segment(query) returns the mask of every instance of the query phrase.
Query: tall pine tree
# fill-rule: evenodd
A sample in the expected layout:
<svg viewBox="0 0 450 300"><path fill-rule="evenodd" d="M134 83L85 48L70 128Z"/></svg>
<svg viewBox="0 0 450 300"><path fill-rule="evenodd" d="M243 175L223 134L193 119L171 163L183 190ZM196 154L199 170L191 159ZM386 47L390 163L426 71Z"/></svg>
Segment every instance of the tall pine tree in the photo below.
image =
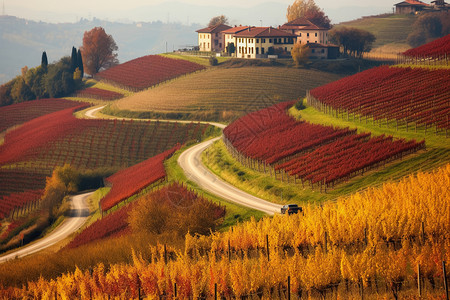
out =
<svg viewBox="0 0 450 300"><path fill-rule="evenodd" d="M82 50L78 49L77 58L77 64L78 64L77 66L81 73L81 78L83 78L84 74L83 60L82 57L81 51Z"/></svg>
<svg viewBox="0 0 450 300"><path fill-rule="evenodd" d="M77 60L77 51L75 47L72 47L71 59L70 68L71 72L74 72L76 69L78 65Z"/></svg>
<svg viewBox="0 0 450 300"><path fill-rule="evenodd" d="M46 51L45 50L42 54L41 62L41 66L45 71L47 70L48 62Z"/></svg>

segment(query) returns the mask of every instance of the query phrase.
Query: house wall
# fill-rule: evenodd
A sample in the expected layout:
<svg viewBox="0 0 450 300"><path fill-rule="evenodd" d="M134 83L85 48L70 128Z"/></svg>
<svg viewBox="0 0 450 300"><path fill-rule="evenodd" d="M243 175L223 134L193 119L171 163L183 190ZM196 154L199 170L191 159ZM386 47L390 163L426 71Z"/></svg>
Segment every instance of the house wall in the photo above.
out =
<svg viewBox="0 0 450 300"><path fill-rule="evenodd" d="M310 48L310 53L309 57L311 58L318 59L327 59L328 57L328 49L326 48L312 48L311 50Z"/></svg>
<svg viewBox="0 0 450 300"><path fill-rule="evenodd" d="M198 34L199 50L202 51L212 51L211 44L211 34L209 33L200 33Z"/></svg>
<svg viewBox="0 0 450 300"><path fill-rule="evenodd" d="M274 49L282 47L286 52L291 52L292 49L295 43L294 39L289 40L289 38L280 37L262 38L243 38L235 37L236 53L236 57L241 58L261 58L265 57L269 54L269 50L272 46Z"/></svg>
<svg viewBox="0 0 450 300"><path fill-rule="evenodd" d="M303 31L295 31L297 32L293 33L297 35L297 43L303 44L312 43L328 44L328 31L322 30L309 30L305 31L301 30Z"/></svg>

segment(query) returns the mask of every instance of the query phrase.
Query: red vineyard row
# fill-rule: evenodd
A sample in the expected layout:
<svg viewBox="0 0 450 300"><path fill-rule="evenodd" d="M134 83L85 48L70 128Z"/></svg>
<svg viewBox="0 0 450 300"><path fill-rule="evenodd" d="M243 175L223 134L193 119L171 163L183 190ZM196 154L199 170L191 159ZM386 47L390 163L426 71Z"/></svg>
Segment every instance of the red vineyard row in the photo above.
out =
<svg viewBox="0 0 450 300"><path fill-rule="evenodd" d="M424 45L416 48L410 49L401 54L411 57L424 58L438 58L444 56L448 57L450 54L450 34L446 35L446 36Z"/></svg>
<svg viewBox="0 0 450 300"><path fill-rule="evenodd" d="M74 239L66 248L75 248L101 239L120 236L131 232L128 219L130 213L138 202L133 202L127 205L97 221L88 227L78 235ZM185 208L190 207L198 201L204 201L208 202L212 205L214 205L213 216L215 220L222 218L225 214L225 208L212 203L192 191L188 190L185 186L177 183L171 183L146 195L158 203L169 205L173 213L173 217L177 217L177 213L186 213Z"/></svg>
<svg viewBox="0 0 450 300"><path fill-rule="evenodd" d="M391 137L380 136L371 138L369 134L357 134L355 130L334 128L298 121L287 115L286 110L291 103L283 103L247 115L230 124L224 131L224 140L230 152L242 162L249 158L255 162L250 162L250 166L260 168L260 164L264 164L264 170L273 168L275 173L280 172L283 180L284 174L295 177L292 180L300 179L313 185L317 183L326 187L345 180L369 169L391 160L396 159L425 147L424 141L418 143L414 141L395 140Z"/></svg>
<svg viewBox="0 0 450 300"><path fill-rule="evenodd" d="M444 69L432 70L421 68L404 68L380 66L311 90L308 96L308 103L319 110L338 115L346 112L371 117L375 120L403 120L407 122L414 122L419 125L432 126L446 130L450 128L449 116L450 112L450 70Z"/></svg>
<svg viewBox="0 0 450 300"><path fill-rule="evenodd" d="M185 60L177 59L173 59L157 55L150 55L135 59L111 68L96 75L96 79L108 81L133 90L141 90L175 78L187 74L205 69L205 67Z"/></svg>
<svg viewBox="0 0 450 300"><path fill-rule="evenodd" d="M42 189L45 185L45 176L50 176L55 167L68 164L81 171L109 169L109 173L134 165L169 149L178 143L183 144L190 140L201 140L209 125L197 123L184 124L154 121L138 122L119 120L98 120L76 119L73 115L74 108L57 112L31 120L15 130L8 132L5 137L5 143L0 146L0 165L4 166L0 170L0 196L24 191L26 189Z"/></svg>
<svg viewBox="0 0 450 300"><path fill-rule="evenodd" d="M28 190L21 193L14 193L7 196L0 196L0 219L7 217L13 210L17 208L21 208L29 204L40 200L40 199L43 194L43 190Z"/></svg>
<svg viewBox="0 0 450 300"><path fill-rule="evenodd" d="M158 181L163 180L166 176L166 172L164 166L164 161L180 148L180 145L176 145L175 147L133 166L126 169L122 170L107 178L106 181L113 185L109 193L100 202L101 210L106 211L135 194L138 193L146 187Z"/></svg>
<svg viewBox="0 0 450 300"><path fill-rule="evenodd" d="M77 92L77 97L92 98L94 99L105 100L109 101L119 99L123 97L123 94L107 90L105 90L97 88L87 88Z"/></svg>
<svg viewBox="0 0 450 300"><path fill-rule="evenodd" d="M85 229L72 240L66 247L70 249L78 247L92 242L101 240L107 238L113 237L117 237L131 232L128 221L128 216L134 205L134 202L127 205L112 213L107 215L101 219L98 220Z"/></svg>
<svg viewBox="0 0 450 300"><path fill-rule="evenodd" d="M37 100L29 101L11 105L0 107L0 132L17 125L19 125L29 121L33 119L50 113L62 110L73 107L79 106L81 103L62 99L43 99Z"/></svg>

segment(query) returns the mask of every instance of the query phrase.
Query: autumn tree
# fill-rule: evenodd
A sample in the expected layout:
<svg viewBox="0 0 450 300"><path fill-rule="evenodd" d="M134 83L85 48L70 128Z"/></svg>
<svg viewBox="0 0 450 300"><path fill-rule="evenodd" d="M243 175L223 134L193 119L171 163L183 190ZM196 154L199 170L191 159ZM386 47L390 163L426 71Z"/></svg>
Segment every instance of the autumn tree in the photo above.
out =
<svg viewBox="0 0 450 300"><path fill-rule="evenodd" d="M408 36L407 41L409 45L413 47L417 47L441 37L445 36L450 33L450 12L433 12L421 15L414 23L412 27L412 32Z"/></svg>
<svg viewBox="0 0 450 300"><path fill-rule="evenodd" d="M96 27L91 30L84 33L83 44L80 48L84 65L84 72L93 75L103 69L107 69L112 66L118 64L117 53L114 52L118 50L118 48L112 36L107 34L102 27Z"/></svg>
<svg viewBox="0 0 450 300"><path fill-rule="evenodd" d="M306 45L302 45L298 43L297 44L296 43L291 51L291 55L296 65L297 66L298 66L307 62L310 51L310 50Z"/></svg>
<svg viewBox="0 0 450 300"><path fill-rule="evenodd" d="M288 6L286 17L287 17L288 23L292 21L299 18L305 18L309 20L318 26L326 28L331 28L331 22L329 18L325 14L322 9L319 8L313 0L295 0L293 4Z"/></svg>
<svg viewBox="0 0 450 300"><path fill-rule="evenodd" d="M216 26L222 24L223 24L227 25L229 22L227 17L223 15L218 16L214 17L209 21L209 22L208 26L211 27Z"/></svg>

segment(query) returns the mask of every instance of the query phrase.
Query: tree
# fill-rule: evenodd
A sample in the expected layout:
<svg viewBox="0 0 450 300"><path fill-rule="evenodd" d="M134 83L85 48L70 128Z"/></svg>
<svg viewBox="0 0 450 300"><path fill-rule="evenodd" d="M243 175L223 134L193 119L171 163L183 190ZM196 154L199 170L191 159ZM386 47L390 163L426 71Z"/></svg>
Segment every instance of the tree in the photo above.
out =
<svg viewBox="0 0 450 300"><path fill-rule="evenodd" d="M118 48L112 36L106 34L105 30L101 27L96 27L91 30L84 33L83 44L80 48L84 65L84 72L94 75L103 69L106 69L117 64L118 64L117 53L114 52L118 50Z"/></svg>
<svg viewBox="0 0 450 300"><path fill-rule="evenodd" d="M450 12L441 12L439 13L434 12L428 13L422 15L417 19L413 25L413 31L408 35L407 40L408 44L413 47L417 47L441 37L442 37L450 33L450 22L449 20L450 16Z"/></svg>
<svg viewBox="0 0 450 300"><path fill-rule="evenodd" d="M70 70L74 73L78 65L77 60L77 51L75 47L72 47L71 60L70 66Z"/></svg>
<svg viewBox="0 0 450 300"><path fill-rule="evenodd" d="M320 26L326 28L331 28L331 24L330 20L320 8L316 4L313 0L295 0L293 4L288 6L286 17L287 17L288 23L292 21L299 18L305 18L309 20L315 24L315 25Z"/></svg>
<svg viewBox="0 0 450 300"><path fill-rule="evenodd" d="M343 53L351 56L358 57L362 57L364 52L369 52L372 48L372 46L376 38L373 34L367 31L359 29L353 28L341 27L330 32L330 40L335 43L339 46L343 48Z"/></svg>
<svg viewBox="0 0 450 300"><path fill-rule="evenodd" d="M46 52L45 50L42 54L41 63L41 67L46 71L47 71L48 61Z"/></svg>
<svg viewBox="0 0 450 300"><path fill-rule="evenodd" d="M80 72L81 76L82 79L84 75L83 59L82 58L81 50L79 49L78 49L77 56L77 66Z"/></svg>
<svg viewBox="0 0 450 300"><path fill-rule="evenodd" d="M49 65L48 71L45 82L45 87L46 91L50 97L55 98L61 97L72 93L76 88L76 82L74 81L73 74L70 69L70 57L64 57L56 64Z"/></svg>
<svg viewBox="0 0 450 300"><path fill-rule="evenodd" d="M214 17L210 20L210 21L208 25L210 27L216 26L222 24L228 24L228 22L229 22L227 17L223 15L218 16Z"/></svg>
<svg viewBox="0 0 450 300"><path fill-rule="evenodd" d="M231 55L236 51L234 43L229 43L227 47L226 48L228 55L232 56Z"/></svg>
<svg viewBox="0 0 450 300"><path fill-rule="evenodd" d="M297 67L298 66L301 64L305 64L307 62L310 51L310 50L306 45L302 45L297 43L297 45L296 43L291 51L291 55Z"/></svg>

